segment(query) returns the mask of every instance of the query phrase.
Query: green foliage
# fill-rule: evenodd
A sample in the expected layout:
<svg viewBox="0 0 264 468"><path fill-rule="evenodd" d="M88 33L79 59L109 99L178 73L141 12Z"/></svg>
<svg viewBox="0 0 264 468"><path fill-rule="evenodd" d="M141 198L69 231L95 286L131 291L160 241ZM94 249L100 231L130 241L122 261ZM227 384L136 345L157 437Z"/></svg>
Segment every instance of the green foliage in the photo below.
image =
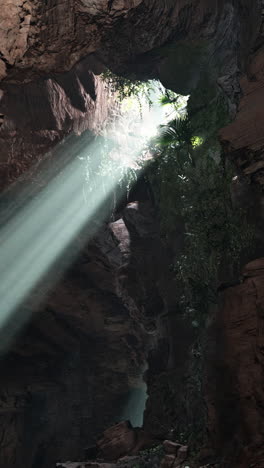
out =
<svg viewBox="0 0 264 468"><path fill-rule="evenodd" d="M182 102L182 96L170 90L166 89L165 89L163 93L161 95L159 99L160 104L163 106L168 105L173 105L177 111L182 105L181 100Z"/></svg>
<svg viewBox="0 0 264 468"><path fill-rule="evenodd" d="M161 126L161 133L159 139L159 144L162 146L167 146L173 148L182 148L188 145L192 146L192 140L193 134L190 122L187 116L179 119L175 119L171 121L166 125Z"/></svg>
<svg viewBox="0 0 264 468"><path fill-rule="evenodd" d="M113 92L117 92L118 98L121 103L124 99L133 97L137 99L140 104L142 99L145 99L151 106L152 102L151 95L153 91L154 81L143 81L135 80L120 76L116 75L109 70L108 70L101 75Z"/></svg>
<svg viewBox="0 0 264 468"><path fill-rule="evenodd" d="M218 163L207 153L202 154L199 148L199 159L197 156L195 146L196 139L193 137L191 124L187 116L184 120L170 122L156 143L155 150L156 157L149 170L149 174L160 209L162 230L165 237L169 237L175 230L175 226L180 223L183 227L184 235L184 249L173 264L173 269L178 280L182 293L180 299L181 308L185 313L194 314L198 312L203 315L208 311L208 306L216 301L216 295L218 274L222 263L230 265L231 274L235 272L239 264L241 251L248 248L251 242L253 233L246 221L245 214L233 209L230 191L232 176L232 170Z"/></svg>
<svg viewBox="0 0 264 468"><path fill-rule="evenodd" d="M138 179L139 168L123 164L121 159L113 157L113 153L118 150L116 143L105 137L97 137L96 142L96 159L94 153L94 147L92 147L90 152L87 151L86 157L82 159L86 181L85 186L85 198L89 199L90 206L93 204L93 197L97 195L98 189L98 185L100 185L102 191L109 199L109 188L111 187L112 196L117 199L127 193L127 196L132 187ZM96 199L94 201L96 204Z"/></svg>
<svg viewBox="0 0 264 468"><path fill-rule="evenodd" d="M173 108L180 116L186 107L186 99L170 91L166 91L160 83L153 81L143 82L118 76L107 70L102 76L113 90L118 93L119 98L122 102L112 123L95 141L95 145L91 146L91 150L88 149L84 162L86 178L85 194L89 196L90 203L93 203L93 194L96 194L96 190L98 186L98 179L103 191L106 195L112 180L116 182L116 186L113 190L116 199L122 193L129 192L131 188L137 180L139 171L141 171L145 154L148 150L146 147L147 137L140 132L142 125L142 116L143 102L151 104L151 98L166 94L174 103ZM135 99L138 100L139 108L135 103Z"/></svg>

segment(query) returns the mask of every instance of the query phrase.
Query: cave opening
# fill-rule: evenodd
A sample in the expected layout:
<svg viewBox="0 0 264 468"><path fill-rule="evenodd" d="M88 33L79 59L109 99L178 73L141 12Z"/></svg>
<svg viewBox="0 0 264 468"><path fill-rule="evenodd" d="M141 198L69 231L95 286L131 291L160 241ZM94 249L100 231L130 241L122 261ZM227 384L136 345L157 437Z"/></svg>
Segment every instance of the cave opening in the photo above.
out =
<svg viewBox="0 0 264 468"><path fill-rule="evenodd" d="M88 131L66 137L30 174L34 184L29 185L26 172L4 195L2 217L4 222L1 234L3 241L0 294L3 299L1 319L1 349L4 356L17 341L23 350L30 333L38 343L39 351L49 339L46 331L32 320L32 312L39 309L47 321L61 321L68 340L77 339L79 348L70 373L77 389L75 395L69 382L65 388L66 398L74 394L73 412L81 422L78 431L64 435L78 440L77 446L92 445L99 432L111 426L133 433L138 443L149 444L144 438L151 432L157 446L164 436L176 438L182 444L202 445L205 423L205 410L201 396L202 357L208 312L215 305L222 257L229 258L230 269L224 273L232 282L237 267L231 258L240 258L240 252L253 239L245 220L232 209L230 187L233 171L223 160L221 150L214 133L198 120L193 96L182 96L164 87L157 81L135 81L106 72L100 78L109 110L107 117L94 132ZM63 295L68 296L67 286L75 284L77 294L83 291L75 330L67 309L67 300L58 315L56 290L62 287ZM84 362L79 328L88 310L91 317L90 325L92 332L86 331L90 349L100 356ZM46 430L45 424L36 434L36 450L26 455L34 464L45 464L47 442L39 442ZM67 344L66 360L61 357L61 345L54 351L55 363L64 385L70 355ZM96 394L99 382L104 385L105 416L94 424L94 411L101 403ZM127 349L125 358L116 353L116 343L111 344L111 332L123 341ZM167 401L173 401L176 387L183 396L174 409L167 408ZM53 449L57 461L67 457L67 451L60 453L58 438ZM81 396L78 389L83 377L89 396ZM100 369L107 360L105 353L112 356L105 373L100 377ZM45 398L40 390L32 390L32 400ZM68 446L68 454L80 459L80 451ZM88 380L75 371L82 365L84 374L90 374ZM106 458L113 455L103 445L100 449ZM186 376L180 360L190 366ZM90 337L98 333L99 345ZM44 358L42 378L47 378ZM88 291L89 305L82 305ZM28 402L23 411L32 411ZM190 400L195 409L189 410ZM105 269L111 272L106 279ZM128 326L129 332L122 330Z"/></svg>
<svg viewBox="0 0 264 468"><path fill-rule="evenodd" d="M263 355L262 350L264 270L263 215L263 2L256 0L253 9L247 0L185 0L65 1L11 0L1 7L0 50L0 258L0 372L0 467L11 468L195 468L261 468L263 464Z"/></svg>
<svg viewBox="0 0 264 468"><path fill-rule="evenodd" d="M182 444L201 446L205 427L205 410L201 395L201 383L204 331L209 311L216 302L219 269L224 255L229 258L230 269L226 274L233 278L235 265L230 259L238 255L251 239L251 234L244 219L235 214L232 208L229 188L233 171L223 163L221 150L214 133L203 126L193 107L193 96L182 96L164 87L157 81L135 81L106 72L99 78L109 107L108 116L96 130L71 135L53 149L30 174L33 184L28 185L27 172L4 195L2 217L4 222L1 234L3 241L0 294L3 299L1 319L1 349L4 354L16 343L23 350L30 334L39 341L37 345L38 353L49 343L46 327L32 321L32 312L37 309L48 323L59 321L69 342L77 340L77 354L70 374L77 389L75 394L69 381L63 390L66 400L74 395L73 413L80 422L77 431L66 431L65 436L79 441L61 452L59 438L54 445L52 455L58 461L73 456L79 460L81 448L94 442L102 430L112 425L134 435L139 445L149 443L147 434L151 433L156 445L165 437L174 437ZM34 464L46 463L46 428L36 432L34 451L25 454ZM67 359L61 357L61 343L54 351L54 364L60 375L59 380L64 386L71 354L66 343ZM103 394L105 414L95 423L94 409L102 405L102 395L97 396L99 382L106 387ZM80 297L77 324L70 316L66 300L75 307L74 292ZM87 311L90 315L89 330L85 330L87 345L80 345L85 339L80 335ZM175 388L183 396L173 410L167 407L167 402L174 401ZM126 348L125 357L117 354L115 340L122 340ZM32 399L46 399L33 382ZM111 458L111 449L102 445L99 453ZM45 381L49 369L44 360L41 374ZM79 394L82 378L89 396ZM87 359L87 347L98 356ZM57 295L61 287L64 299L62 306ZM181 365L187 361L189 368L187 375ZM235 228L242 223L244 227L240 234ZM27 416L31 406L27 404L23 410ZM69 296L68 286L73 290L73 297ZM98 335L98 343L90 338ZM100 376L100 368L107 366ZM190 400L194 406L190 413ZM80 375L81 370L88 378Z"/></svg>

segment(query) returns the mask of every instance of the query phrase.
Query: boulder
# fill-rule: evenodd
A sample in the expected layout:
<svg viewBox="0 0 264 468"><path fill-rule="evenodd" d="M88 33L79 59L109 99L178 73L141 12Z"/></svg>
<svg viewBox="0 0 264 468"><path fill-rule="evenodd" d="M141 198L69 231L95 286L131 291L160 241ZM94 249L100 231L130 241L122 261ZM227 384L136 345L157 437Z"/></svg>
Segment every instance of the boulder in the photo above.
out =
<svg viewBox="0 0 264 468"><path fill-rule="evenodd" d="M128 454L132 451L135 446L137 441L136 432L132 427L129 421L125 421L119 423L112 427L108 429L103 433L103 437L98 441L97 445L100 456L107 460L116 460L123 456Z"/></svg>
<svg viewBox="0 0 264 468"><path fill-rule="evenodd" d="M134 428L134 429L136 436L136 444L132 451L132 454L135 455L139 453L140 451L145 450L151 448L160 444L160 442L159 441L154 439L150 434L141 428Z"/></svg>
<svg viewBox="0 0 264 468"><path fill-rule="evenodd" d="M163 443L164 450L166 454L173 454L177 455L178 450L180 449L181 445L175 442L169 440L165 440Z"/></svg>

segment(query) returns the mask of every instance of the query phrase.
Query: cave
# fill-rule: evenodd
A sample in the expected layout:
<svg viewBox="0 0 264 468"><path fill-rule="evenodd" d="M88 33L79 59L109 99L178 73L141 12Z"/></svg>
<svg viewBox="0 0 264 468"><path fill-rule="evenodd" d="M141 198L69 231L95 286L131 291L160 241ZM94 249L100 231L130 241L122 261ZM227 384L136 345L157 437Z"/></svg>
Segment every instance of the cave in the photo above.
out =
<svg viewBox="0 0 264 468"><path fill-rule="evenodd" d="M2 0L0 18L0 260L0 370L0 468L264 468L264 302L264 161L264 2L258 0Z"/></svg>

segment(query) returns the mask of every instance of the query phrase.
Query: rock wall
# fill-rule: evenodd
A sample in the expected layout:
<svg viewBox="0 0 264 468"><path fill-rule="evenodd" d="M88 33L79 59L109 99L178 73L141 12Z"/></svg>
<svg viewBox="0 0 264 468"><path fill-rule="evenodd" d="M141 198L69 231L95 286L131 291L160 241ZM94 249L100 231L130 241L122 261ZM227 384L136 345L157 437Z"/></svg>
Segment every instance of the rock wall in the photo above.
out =
<svg viewBox="0 0 264 468"><path fill-rule="evenodd" d="M41 305L37 309L34 300L46 288L43 283L23 307L22 313L34 312L33 317L12 345L8 354L1 358L0 418L1 422L0 451L0 465L9 468L46 468L53 466L57 460L83 459L85 448L93 443L104 429L125 418L131 419L134 425L142 424L146 395L146 386L143 380L149 351L161 338L162 329L157 329L157 317L164 306L159 290L166 274L167 263L159 235L157 222L150 201L143 201L129 204L124 210L122 216L112 223L103 225L92 241L84 247L75 262ZM85 244L86 233L85 228L75 242Z"/></svg>
<svg viewBox="0 0 264 468"><path fill-rule="evenodd" d="M242 281L240 285L230 288L221 294L220 305L209 333L211 339L209 343L207 383L206 387L208 414L208 425L209 435L215 449L222 458L222 467L245 468L249 466L255 466L259 468L264 467L263 439L264 435L263 418L263 384L264 380L263 361L263 354L264 260L262 258L248 264L243 271Z"/></svg>
<svg viewBox="0 0 264 468"><path fill-rule="evenodd" d="M221 295L220 307L211 330L211 342L209 356L210 370L207 384L208 398L209 430L214 445L224 458L223 466L233 467L264 466L262 414L263 365L262 352L263 266L263 257L244 267L241 285L229 289ZM262 111L263 91L263 27L249 62L246 75L240 81L242 93L237 115L234 121L220 131L220 138L226 154L234 163L238 169L238 177L233 186L235 200L249 209L249 216L256 226L257 249L253 254L253 259L263 255L263 137L263 115Z"/></svg>
<svg viewBox="0 0 264 468"><path fill-rule="evenodd" d="M1 146L0 163L0 189L4 188L24 174L30 179L37 165L45 158L53 157L52 149L61 141L72 133L79 135L88 129L93 135L98 133L111 113L115 101L107 89L104 82L90 71L91 66L91 59L82 61L71 72L41 79L37 81L17 86L13 84L6 85L0 105L3 116L3 122L0 128L0 142Z"/></svg>
<svg viewBox="0 0 264 468"><path fill-rule="evenodd" d="M0 172L1 187L5 186L25 172L46 153L72 131L79 133L87 129L94 131L107 115L106 95L100 80L92 75L100 73L106 65L116 72L147 79L158 78L167 86L183 94L188 94L202 83L217 81L229 98L234 114L239 93L238 74L244 68L250 48L259 35L261 24L261 0L255 2L255 8L250 8L245 0L209 0L181 0L176 3L169 0L138 0L89 2L84 0L47 1L13 0L7 3L2 0L0 30L0 77L1 81L0 98L0 141L1 145Z"/></svg>
<svg viewBox="0 0 264 468"><path fill-rule="evenodd" d="M254 183L263 185L263 169L264 165L262 157L264 144L263 135L264 125L262 104L264 96L263 86L264 76L264 53L261 47L252 57L245 76L241 79L242 97L239 106L238 112L234 121L220 132L220 137L228 153L242 172Z"/></svg>
<svg viewBox="0 0 264 468"><path fill-rule="evenodd" d="M146 375L149 397L145 414L145 427L157 435L164 434L171 428L179 429L188 420L194 420L200 399L193 404L196 387L190 379L190 370L200 367L200 358L192 328L178 317L175 287L168 270L170 259L160 240L153 207L145 203L130 205L116 222L103 228L93 242L84 248L80 256L52 293L1 363L0 415L1 421L0 464L9 468L46 468L57 459L80 458L84 447L92 442L100 431L124 415L132 395L143 389L142 378L148 356L149 370ZM97 131L109 114L112 102L97 74L107 66L117 72L140 78L157 78L176 91L188 94L208 82L220 87L228 99L231 113L235 115L240 100L240 105L236 120L221 132L221 138L228 154L247 177L250 187L263 184L263 111L260 104L263 97L262 2L256 0L253 7L245 0L178 0L120 0L91 2L83 0L48 1L2 0L0 24L0 71L1 81L0 102L1 183L4 188L21 175L30 172L33 165L42 161L45 154L72 132L79 134L86 130ZM215 319L208 348L209 367L206 389L209 440L223 461L222 468L248 467L252 461L259 468L264 465L260 445L263 440L262 413L261 303L262 270L250 265L242 284L223 293L223 305ZM263 197L257 195L256 217L262 220ZM201 95L201 107L206 105ZM262 236L262 221L258 227Z"/></svg>
<svg viewBox="0 0 264 468"><path fill-rule="evenodd" d="M172 0L119 0L91 2L86 0L64 0L60 2L50 0L46 2L26 0L12 0L8 3L2 1L0 46L1 54L1 75L9 80L32 80L33 74L56 72L64 72L91 53L96 53L109 63L118 66L126 61L133 63L136 57L164 44L172 40L181 41L202 39L206 41L210 40L215 48L217 37L213 37L224 19L226 28L220 33L223 39L226 33L241 42L246 49L251 45L247 42L257 35L261 2L255 1L255 9L249 8L247 1L213 0L179 0L176 5ZM234 30L230 30L230 21L235 25L233 21L236 17L237 25ZM229 54L235 44L229 43ZM246 20L248 28L242 27Z"/></svg>

